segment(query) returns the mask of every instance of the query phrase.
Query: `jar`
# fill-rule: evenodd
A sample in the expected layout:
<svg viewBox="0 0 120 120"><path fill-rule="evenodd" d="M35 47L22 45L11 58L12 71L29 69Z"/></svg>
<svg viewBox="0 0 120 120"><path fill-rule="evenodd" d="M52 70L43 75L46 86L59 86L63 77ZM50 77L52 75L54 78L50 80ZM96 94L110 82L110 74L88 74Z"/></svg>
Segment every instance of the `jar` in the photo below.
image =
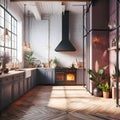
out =
<svg viewBox="0 0 120 120"><path fill-rule="evenodd" d="M112 48L114 45L114 38L112 41Z"/></svg>

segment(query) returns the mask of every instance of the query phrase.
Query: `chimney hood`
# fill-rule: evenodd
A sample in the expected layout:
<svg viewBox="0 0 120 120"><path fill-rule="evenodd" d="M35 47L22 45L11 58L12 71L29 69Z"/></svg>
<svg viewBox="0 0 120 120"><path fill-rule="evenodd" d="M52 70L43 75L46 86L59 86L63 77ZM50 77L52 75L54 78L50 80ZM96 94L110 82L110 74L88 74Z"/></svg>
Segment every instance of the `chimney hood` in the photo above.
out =
<svg viewBox="0 0 120 120"><path fill-rule="evenodd" d="M65 51L63 52L72 51L76 51L76 50L72 44L69 40L69 11L66 11L62 13L62 40L58 45L55 50L56 52L60 52Z"/></svg>

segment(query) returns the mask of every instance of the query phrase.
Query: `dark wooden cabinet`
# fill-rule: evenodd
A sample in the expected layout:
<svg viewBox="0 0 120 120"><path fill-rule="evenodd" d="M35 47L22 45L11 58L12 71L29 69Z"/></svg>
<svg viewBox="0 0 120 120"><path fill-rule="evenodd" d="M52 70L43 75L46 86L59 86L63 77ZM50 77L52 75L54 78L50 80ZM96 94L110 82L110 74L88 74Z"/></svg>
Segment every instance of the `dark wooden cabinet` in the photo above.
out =
<svg viewBox="0 0 120 120"><path fill-rule="evenodd" d="M51 85L55 83L55 70L53 69L47 69L46 68L45 73L46 84L51 84Z"/></svg>
<svg viewBox="0 0 120 120"><path fill-rule="evenodd" d="M13 76L9 76L11 77L0 78L0 111L12 102L12 90Z"/></svg>
<svg viewBox="0 0 120 120"><path fill-rule="evenodd" d="M55 83L55 70L53 69L38 69L37 72L37 84L42 84L51 85Z"/></svg>
<svg viewBox="0 0 120 120"><path fill-rule="evenodd" d="M25 78L24 83L24 93L26 93L31 87L30 86L31 82L30 84L31 80L31 77L27 77L29 78Z"/></svg>
<svg viewBox="0 0 120 120"><path fill-rule="evenodd" d="M31 71L31 77L27 78L25 78L25 72L23 71L24 72L19 72L16 74L10 74L12 75L6 74L6 76L2 75L4 76L0 78L0 111L1 111L11 103L16 100L25 93L29 90L36 85L36 70L37 69Z"/></svg>
<svg viewBox="0 0 120 120"><path fill-rule="evenodd" d="M19 88L20 82L20 74L17 74L13 76L12 90L12 91L13 98L11 99L16 100L20 95L20 86Z"/></svg>
<svg viewBox="0 0 120 120"><path fill-rule="evenodd" d="M25 73L20 73L20 77L19 80L20 78L19 87L19 94L21 97L24 93L24 83L25 77Z"/></svg>
<svg viewBox="0 0 120 120"><path fill-rule="evenodd" d="M36 70L37 69L33 70L32 69L31 74L30 87L31 88L33 88L37 83L37 78L36 80L37 76L36 77L37 73L36 75Z"/></svg>

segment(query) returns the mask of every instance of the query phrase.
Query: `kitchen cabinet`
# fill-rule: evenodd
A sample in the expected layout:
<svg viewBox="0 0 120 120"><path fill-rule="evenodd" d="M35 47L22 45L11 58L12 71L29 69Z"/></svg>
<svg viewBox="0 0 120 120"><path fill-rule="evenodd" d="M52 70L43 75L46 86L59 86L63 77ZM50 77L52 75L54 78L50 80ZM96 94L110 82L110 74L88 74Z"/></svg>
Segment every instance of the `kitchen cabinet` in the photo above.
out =
<svg viewBox="0 0 120 120"><path fill-rule="evenodd" d="M36 70L37 69L31 71L31 77L25 78L25 72L23 71L16 71L6 74L0 76L0 111L1 111L11 103L16 100L26 92L36 85L36 80L35 82L36 78L35 80L36 76Z"/></svg>
<svg viewBox="0 0 120 120"><path fill-rule="evenodd" d="M24 93L24 83L25 77L25 73L20 73L20 77L19 80L20 78L19 83L19 94L21 97Z"/></svg>
<svg viewBox="0 0 120 120"><path fill-rule="evenodd" d="M10 77L0 78L0 111L12 102L12 90L13 76L8 76Z"/></svg>
<svg viewBox="0 0 120 120"><path fill-rule="evenodd" d="M24 93L26 93L30 88L30 84L31 80L30 82L31 78L32 77L27 77L29 78L25 78L24 83Z"/></svg>
<svg viewBox="0 0 120 120"><path fill-rule="evenodd" d="M20 82L20 74L17 74L13 76L12 90L12 96L13 98L11 99L16 100L20 95L19 96L20 92L20 86L19 88Z"/></svg>
<svg viewBox="0 0 120 120"><path fill-rule="evenodd" d="M31 78L30 85L31 87L29 88L33 88L37 83L37 78L36 80L37 76L36 77L37 73L36 75L36 69L35 69L31 71Z"/></svg>
<svg viewBox="0 0 120 120"><path fill-rule="evenodd" d="M37 72L37 84L42 84L51 85L55 83L55 70L53 69L38 69Z"/></svg>

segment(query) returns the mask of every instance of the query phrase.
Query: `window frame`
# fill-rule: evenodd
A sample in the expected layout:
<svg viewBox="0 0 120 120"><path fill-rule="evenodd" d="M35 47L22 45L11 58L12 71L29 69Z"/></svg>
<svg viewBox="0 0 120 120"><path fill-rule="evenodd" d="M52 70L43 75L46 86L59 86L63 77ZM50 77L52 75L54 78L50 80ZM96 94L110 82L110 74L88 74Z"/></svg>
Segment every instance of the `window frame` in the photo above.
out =
<svg viewBox="0 0 120 120"><path fill-rule="evenodd" d="M3 40L4 41L0 40L0 51L1 52L5 52L9 51L9 53L11 57L11 61L12 63L16 63L17 59L18 52L17 45L17 23L18 25L16 18L4 7L0 4L0 9L2 9L4 13L4 14L2 17L0 14L0 21L4 20L4 24L2 27L2 23L1 21L0 28L2 32L3 31L5 27L6 28L9 30L8 31L10 35L10 41L7 42ZM2 41L3 43L2 45L1 43ZM11 28L9 29L8 29L9 27ZM1 34L3 33L1 32L0 34ZM1 51L3 49L5 50ZM8 23L8 27L7 25Z"/></svg>

